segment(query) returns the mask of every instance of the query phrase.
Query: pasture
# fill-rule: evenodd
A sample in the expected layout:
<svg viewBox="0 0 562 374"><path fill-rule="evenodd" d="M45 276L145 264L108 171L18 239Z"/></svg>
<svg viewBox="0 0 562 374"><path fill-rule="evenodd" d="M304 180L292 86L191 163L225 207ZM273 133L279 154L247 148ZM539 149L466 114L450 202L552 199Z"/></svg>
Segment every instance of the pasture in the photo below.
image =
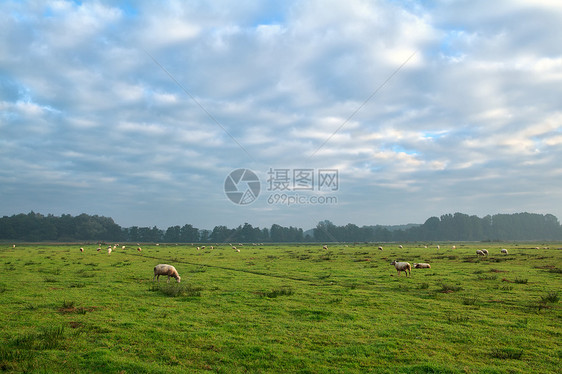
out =
<svg viewBox="0 0 562 374"><path fill-rule="evenodd" d="M143 245L140 253L133 244L107 255L107 245L97 252L97 244L20 245L0 244L0 370L9 372L174 373L298 372L303 373L559 373L562 356L562 243L440 243L403 243L404 249L390 243L378 244L329 244L327 251L317 244L239 246L240 254L224 244L198 251L194 245ZM153 267L161 262L174 265L183 279L180 284L161 276L159 284L152 281ZM398 276L391 260L431 263L431 269L412 269L411 277ZM477 257L474 251L487 247L490 256ZM500 248L508 248L509 255L500 254Z"/></svg>

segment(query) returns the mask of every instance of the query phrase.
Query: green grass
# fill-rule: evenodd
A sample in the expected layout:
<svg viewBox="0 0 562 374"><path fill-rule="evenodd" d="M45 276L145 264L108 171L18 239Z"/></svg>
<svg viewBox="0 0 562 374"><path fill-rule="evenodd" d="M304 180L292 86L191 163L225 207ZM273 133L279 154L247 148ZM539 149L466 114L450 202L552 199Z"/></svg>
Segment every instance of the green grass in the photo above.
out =
<svg viewBox="0 0 562 374"><path fill-rule="evenodd" d="M196 251L195 246L142 244L143 252L116 249L111 255L96 251L97 245L0 245L0 372L171 373L289 373L511 373L558 373L562 356L562 314L560 302L562 256L561 243L485 243L491 255L479 259L473 254L483 243L456 243L457 250L442 242L440 251L423 243L402 243L405 248L379 251L376 245L332 244L327 252L318 244L242 246L239 254L226 245L216 245L212 251ZM152 280L152 268L159 263L172 263L183 277L181 283ZM412 269L411 277L397 276L391 260L432 263L431 269ZM510 255L500 255L500 248L508 248Z"/></svg>

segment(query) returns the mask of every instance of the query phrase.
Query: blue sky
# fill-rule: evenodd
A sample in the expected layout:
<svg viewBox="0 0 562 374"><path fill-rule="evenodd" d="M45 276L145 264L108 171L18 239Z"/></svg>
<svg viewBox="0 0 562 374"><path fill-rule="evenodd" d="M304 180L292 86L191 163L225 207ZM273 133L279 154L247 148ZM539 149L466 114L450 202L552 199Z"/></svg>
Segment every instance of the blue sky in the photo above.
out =
<svg viewBox="0 0 562 374"><path fill-rule="evenodd" d="M0 1L0 176L0 216L32 211L56 214L95 214L113 217L121 226L167 226L189 223L200 228L248 223L265 228L274 223L309 228L326 218L339 225L423 223L428 217L457 212L479 215L520 212L551 213L562 218L562 54L562 6L558 1L448 1L346 1L165 1L161 2L65 1ZM224 193L224 183L230 172L239 168L253 170L261 182L260 195L250 204L234 204ZM311 190L268 190L269 169L291 176L299 170L312 171ZM321 189L319 174L323 170L338 170L338 189Z"/></svg>

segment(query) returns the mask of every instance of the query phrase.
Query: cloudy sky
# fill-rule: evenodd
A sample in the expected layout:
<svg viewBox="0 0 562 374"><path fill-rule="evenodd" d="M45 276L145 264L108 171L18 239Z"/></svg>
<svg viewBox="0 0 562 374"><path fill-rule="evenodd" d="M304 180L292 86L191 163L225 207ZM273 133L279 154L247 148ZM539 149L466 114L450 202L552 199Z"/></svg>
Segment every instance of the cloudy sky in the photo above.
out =
<svg viewBox="0 0 562 374"><path fill-rule="evenodd" d="M0 215L34 212L76 215L82 213L110 216L121 226L167 226L190 223L200 228L248 223L265 228L274 223L308 229L326 218L339 225L423 223L428 217L457 212L479 215L522 212L551 213L562 219L562 5L558 0L462 0L222 1L1 1L0 9ZM258 176L260 192L252 204L234 204L225 193L225 179L235 169L250 169ZM235 177L228 187L242 193L253 184Z"/></svg>

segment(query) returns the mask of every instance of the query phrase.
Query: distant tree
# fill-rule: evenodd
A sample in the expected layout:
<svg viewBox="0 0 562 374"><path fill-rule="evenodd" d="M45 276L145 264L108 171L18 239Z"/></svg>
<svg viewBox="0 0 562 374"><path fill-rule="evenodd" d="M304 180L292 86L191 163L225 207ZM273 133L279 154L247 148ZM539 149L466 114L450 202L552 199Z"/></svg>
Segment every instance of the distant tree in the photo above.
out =
<svg viewBox="0 0 562 374"><path fill-rule="evenodd" d="M167 229L164 235L163 241L170 243L177 243L181 242L181 227L178 225L174 226L172 226Z"/></svg>

